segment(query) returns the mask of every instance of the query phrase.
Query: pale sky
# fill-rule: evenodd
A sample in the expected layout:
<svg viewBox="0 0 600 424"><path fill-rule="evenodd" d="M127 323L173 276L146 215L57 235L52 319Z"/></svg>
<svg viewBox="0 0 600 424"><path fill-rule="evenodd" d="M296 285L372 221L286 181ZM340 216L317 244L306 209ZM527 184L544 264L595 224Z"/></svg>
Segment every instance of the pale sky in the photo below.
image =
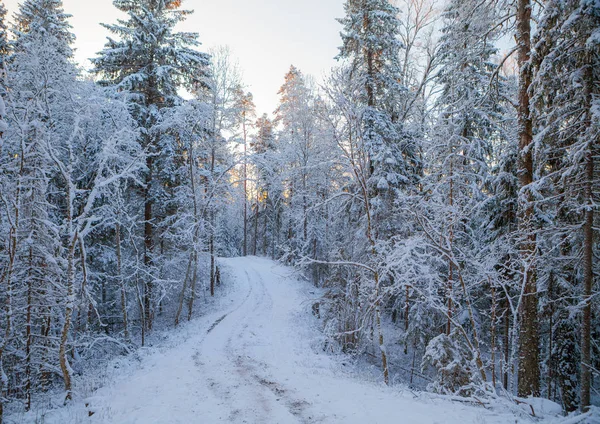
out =
<svg viewBox="0 0 600 424"><path fill-rule="evenodd" d="M343 16L343 0L184 0L183 8L196 10L178 30L199 32L202 52L219 45L228 45L239 60L248 89L253 92L258 114L274 112L277 104L277 92L290 65L294 65L306 74L311 74L318 79L335 64L334 57L341 42L339 36L341 26L335 19ZM72 14L71 23L76 37L77 59L80 64L88 66L85 61L103 48L108 33L99 23L114 23L119 15L110 0L63 0L65 12ZM11 18L21 0L4 0Z"/></svg>

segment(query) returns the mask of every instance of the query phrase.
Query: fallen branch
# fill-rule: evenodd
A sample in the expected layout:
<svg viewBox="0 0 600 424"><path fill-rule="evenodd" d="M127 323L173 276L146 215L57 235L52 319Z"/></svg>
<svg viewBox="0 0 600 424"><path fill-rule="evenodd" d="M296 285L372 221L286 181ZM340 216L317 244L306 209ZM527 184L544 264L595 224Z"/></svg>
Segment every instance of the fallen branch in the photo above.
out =
<svg viewBox="0 0 600 424"><path fill-rule="evenodd" d="M534 410L533 405L530 404L526 402L518 400L519 399L515 399L517 398L513 399L517 405L522 405L520 404L528 405L531 409L531 413L533 417L536 417L535 411Z"/></svg>

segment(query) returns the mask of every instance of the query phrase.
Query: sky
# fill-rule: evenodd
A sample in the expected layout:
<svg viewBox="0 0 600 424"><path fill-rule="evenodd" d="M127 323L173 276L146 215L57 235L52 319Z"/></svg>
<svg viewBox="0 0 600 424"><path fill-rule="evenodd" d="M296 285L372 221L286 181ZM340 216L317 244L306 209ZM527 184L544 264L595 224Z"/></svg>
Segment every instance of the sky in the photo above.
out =
<svg viewBox="0 0 600 424"><path fill-rule="evenodd" d="M239 62L244 74L244 82L253 94L258 114L274 112L278 101L277 92L290 65L294 65L304 73L312 75L318 80L333 66L340 42L339 33L341 26L335 19L343 16L343 0L184 0L183 7L195 11L186 22L181 24L177 30L199 32L202 52L219 45L228 45ZM77 50L76 58L81 65L90 66L85 62L103 47L108 33L99 23L113 23L121 16L112 4L112 0L63 0L65 12L73 15L70 21L77 39L75 46ZM4 0L10 16L16 11L21 0Z"/></svg>

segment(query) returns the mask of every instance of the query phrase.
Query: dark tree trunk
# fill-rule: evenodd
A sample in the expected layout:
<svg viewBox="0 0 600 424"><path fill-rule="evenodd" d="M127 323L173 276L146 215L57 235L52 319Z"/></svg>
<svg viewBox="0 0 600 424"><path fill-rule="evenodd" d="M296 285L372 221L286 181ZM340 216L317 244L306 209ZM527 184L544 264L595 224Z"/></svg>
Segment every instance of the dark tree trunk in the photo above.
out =
<svg viewBox="0 0 600 424"><path fill-rule="evenodd" d="M585 412L589 407L591 403L590 395L591 389L591 323L591 304L593 280L593 220L594 214L593 203L593 193L592 189L594 174L594 166L592 150L589 151L587 159L585 190L585 194L587 202L587 206L585 214L584 231L583 264L584 268L583 297L584 304L583 311L581 337L581 410Z"/></svg>
<svg viewBox="0 0 600 424"><path fill-rule="evenodd" d="M146 186L144 190L144 263L147 273L153 264L152 255L154 246L153 239L153 213L152 208L153 204L151 197L150 190L152 182L152 177L153 161L152 157L147 157L146 164L148 169L146 179ZM148 279L145 285L144 302L144 312L146 325L149 330L152 328L152 308L153 286L152 277L147 277Z"/></svg>
<svg viewBox="0 0 600 424"><path fill-rule="evenodd" d="M534 258L536 254L536 237L532 227L532 223L534 211L529 193L525 195L527 199L519 199L520 213L520 219L519 232L522 239L520 248L524 263L523 276L523 295L520 312L520 322L518 382L518 394L523 397L540 395L539 346L538 319L538 300ZM530 103L529 90L532 80L530 63L531 51L531 5L530 0L517 0L517 32L519 75L518 110L519 132L519 168L518 173L521 188L528 187L533 181L533 158L531 146L533 141L533 129L530 111Z"/></svg>

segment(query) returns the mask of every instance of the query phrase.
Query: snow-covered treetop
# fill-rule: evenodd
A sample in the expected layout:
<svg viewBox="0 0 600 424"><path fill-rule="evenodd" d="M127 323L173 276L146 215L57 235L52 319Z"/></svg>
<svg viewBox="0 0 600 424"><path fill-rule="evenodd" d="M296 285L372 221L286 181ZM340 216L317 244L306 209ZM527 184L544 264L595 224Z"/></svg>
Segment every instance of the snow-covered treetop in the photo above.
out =
<svg viewBox="0 0 600 424"><path fill-rule="evenodd" d="M261 154L265 153L270 150L274 149L275 138L274 131L274 126L272 121L266 113L259 117L256 123L257 134L256 134L255 138L251 144L251 146L257 153Z"/></svg>
<svg viewBox="0 0 600 424"><path fill-rule="evenodd" d="M8 33L6 19L7 11L3 3L0 3L0 68L3 67L5 56L9 53L8 42Z"/></svg>
<svg viewBox="0 0 600 424"><path fill-rule="evenodd" d="M168 106L176 103L178 97L177 93L180 88L192 90L199 85L203 85L209 63L209 56L196 50L199 45L198 34L185 32L174 32L174 27L193 12L186 10L180 10L181 0L115 0L113 5L128 15L128 20L119 20L116 25L103 25L120 39L109 38L105 47L93 61L97 72L102 78L102 83L106 85L115 85L138 96L138 103L148 105Z"/></svg>
<svg viewBox="0 0 600 424"><path fill-rule="evenodd" d="M60 54L66 57L73 57L73 52L71 45L75 40L75 36L71 31L72 28L68 21L71 15L64 13L62 0L25 0L21 5L18 12L15 15L15 22L13 30L16 36L14 44L15 51L19 49L32 37L42 36L44 37L51 36L56 38L61 44L59 51Z"/></svg>
<svg viewBox="0 0 600 424"><path fill-rule="evenodd" d="M355 68L365 73L367 77L375 77L375 81L369 82L378 86L383 85L389 88L396 86L394 78L388 78L384 81L376 81L395 74L399 69L399 51L402 46L399 36L400 26L398 18L399 10L387 0L347 0L345 4L345 17L337 20L344 26L341 35L343 44L340 48L339 59L351 59ZM371 64L367 63L368 54L371 58Z"/></svg>
<svg viewBox="0 0 600 424"><path fill-rule="evenodd" d="M302 122L308 118L310 114L310 91L306 83L304 76L300 70L292 65L285 77L285 80L278 93L280 96L280 103L275 113L277 122L281 121L286 129L292 133L299 132L301 128L297 128Z"/></svg>

